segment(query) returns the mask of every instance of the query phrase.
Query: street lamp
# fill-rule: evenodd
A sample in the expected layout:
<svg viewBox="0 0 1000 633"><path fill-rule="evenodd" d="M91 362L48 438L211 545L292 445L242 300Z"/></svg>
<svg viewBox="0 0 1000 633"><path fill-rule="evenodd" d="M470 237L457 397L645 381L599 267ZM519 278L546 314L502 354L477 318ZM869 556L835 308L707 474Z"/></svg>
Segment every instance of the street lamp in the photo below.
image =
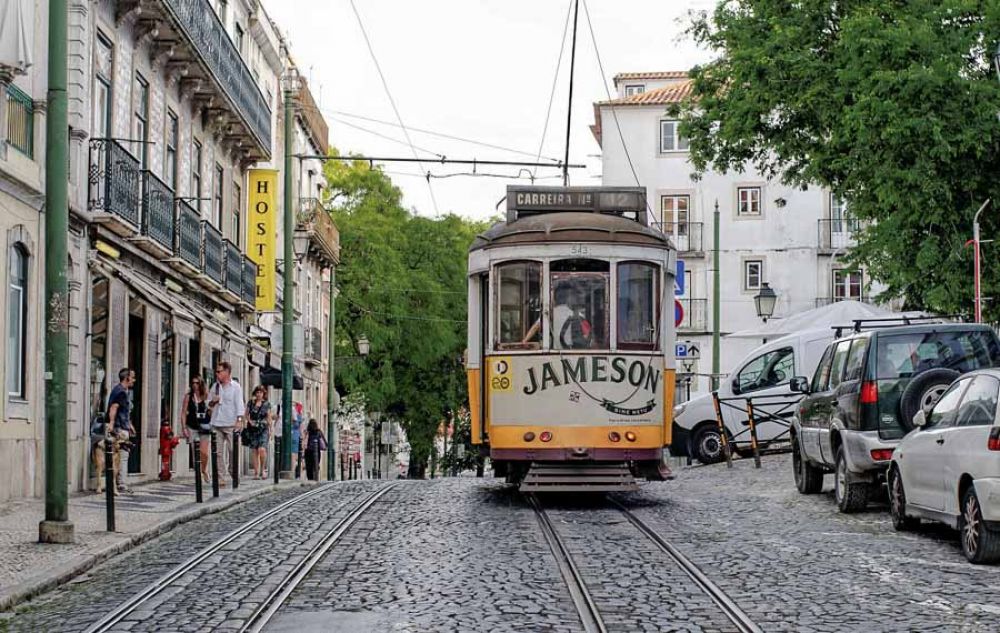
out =
<svg viewBox="0 0 1000 633"><path fill-rule="evenodd" d="M370 344L368 340L365 335L361 335L357 342L357 346L359 354L363 357L368 356L370 349Z"/></svg>
<svg viewBox="0 0 1000 633"><path fill-rule="evenodd" d="M777 294L770 287L768 282L763 282L758 294L754 296L754 300L756 308L757 314L766 323L769 318L773 315L775 306L777 299Z"/></svg>

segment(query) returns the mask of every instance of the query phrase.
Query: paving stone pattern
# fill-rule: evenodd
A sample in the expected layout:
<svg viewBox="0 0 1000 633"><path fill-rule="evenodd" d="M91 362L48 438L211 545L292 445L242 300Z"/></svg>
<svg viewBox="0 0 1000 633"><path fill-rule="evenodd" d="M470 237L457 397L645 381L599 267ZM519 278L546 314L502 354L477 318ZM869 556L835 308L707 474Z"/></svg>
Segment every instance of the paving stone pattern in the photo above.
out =
<svg viewBox="0 0 1000 633"><path fill-rule="evenodd" d="M731 471L723 465L683 469L675 482L652 484L625 498L635 513L696 563L766 631L865 632L919 631L1000 632L1000 566L978 566L967 563L960 551L957 532L927 525L914 534L900 534L893 530L884 502L873 504L867 512L847 516L837 512L832 493L832 476L828 474L824 494L805 496L795 491L789 455L766 457L762 469L754 470L752 460L738 460Z"/></svg>

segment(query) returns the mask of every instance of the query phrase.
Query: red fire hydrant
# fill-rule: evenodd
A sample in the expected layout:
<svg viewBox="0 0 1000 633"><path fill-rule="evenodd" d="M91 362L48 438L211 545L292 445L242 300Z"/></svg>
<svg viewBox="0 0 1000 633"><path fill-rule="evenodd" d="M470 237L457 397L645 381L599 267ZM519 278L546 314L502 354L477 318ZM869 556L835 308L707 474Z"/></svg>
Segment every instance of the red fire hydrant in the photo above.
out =
<svg viewBox="0 0 1000 633"><path fill-rule="evenodd" d="M162 481L169 481L172 476L170 465L173 451L179 444L179 439L174 436L169 420L163 420L161 424L159 439L159 454L161 458L161 470L158 477Z"/></svg>

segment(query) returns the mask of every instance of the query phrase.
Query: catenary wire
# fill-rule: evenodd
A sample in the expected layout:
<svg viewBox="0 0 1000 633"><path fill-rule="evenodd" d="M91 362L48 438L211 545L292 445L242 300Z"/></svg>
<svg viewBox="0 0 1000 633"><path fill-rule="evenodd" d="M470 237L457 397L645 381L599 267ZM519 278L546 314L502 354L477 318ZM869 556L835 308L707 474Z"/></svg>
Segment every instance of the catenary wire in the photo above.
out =
<svg viewBox="0 0 1000 633"><path fill-rule="evenodd" d="M416 149L413 145L410 135L403 121L390 90L387 81L375 54L374 50L360 15L356 7L354 0L350 0L351 7L356 17L363 36L393 111L415 158L420 158ZM427 182L428 191L430 195L435 214L440 215L433 187L428 177ZM421 170L424 169L421 163L417 163Z"/></svg>
<svg viewBox="0 0 1000 633"><path fill-rule="evenodd" d="M406 141L395 138L356 124L341 120L338 120L337 123L372 135L401 145L409 145ZM439 159L445 158L445 155L439 153L416 145L414 145L415 148L423 152L430 154Z"/></svg>
<svg viewBox="0 0 1000 633"><path fill-rule="evenodd" d="M568 29L573 2L573 0L569 0L563 31L560 42L560 47L552 83L548 105L546 111L545 119L536 157L536 161L540 161L545 141L550 120L551 112L558 83L558 79L565 47L566 36ZM537 172L537 167L532 170L532 180Z"/></svg>

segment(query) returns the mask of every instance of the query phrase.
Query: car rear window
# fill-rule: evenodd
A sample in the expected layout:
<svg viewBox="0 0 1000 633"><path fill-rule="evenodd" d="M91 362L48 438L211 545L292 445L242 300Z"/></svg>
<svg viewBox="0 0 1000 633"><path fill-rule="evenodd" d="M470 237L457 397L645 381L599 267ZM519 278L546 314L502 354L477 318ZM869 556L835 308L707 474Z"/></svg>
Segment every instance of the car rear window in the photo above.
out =
<svg viewBox="0 0 1000 633"><path fill-rule="evenodd" d="M963 373L978 369L1000 365L1000 347L993 332L977 330L973 331L949 331L897 334L879 334L877 348L877 379L907 378L929 369L940 368L952 369Z"/></svg>

